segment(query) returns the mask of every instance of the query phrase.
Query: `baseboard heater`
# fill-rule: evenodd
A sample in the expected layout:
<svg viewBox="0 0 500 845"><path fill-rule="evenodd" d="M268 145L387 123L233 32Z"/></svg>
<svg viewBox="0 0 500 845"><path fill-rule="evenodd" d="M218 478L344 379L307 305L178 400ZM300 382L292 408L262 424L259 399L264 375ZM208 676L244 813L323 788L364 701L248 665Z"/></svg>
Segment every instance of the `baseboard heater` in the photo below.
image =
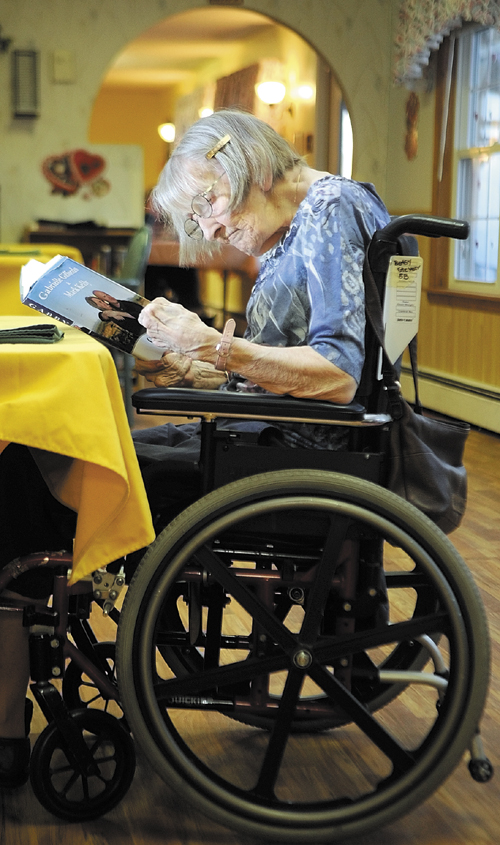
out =
<svg viewBox="0 0 500 845"><path fill-rule="evenodd" d="M421 400L424 406L437 412L466 421L473 425L500 434L500 391L488 386L462 382L441 374L423 370L419 370L419 389ZM407 399L411 401L413 397L413 382L410 368L403 366L401 373L401 381L403 392Z"/></svg>

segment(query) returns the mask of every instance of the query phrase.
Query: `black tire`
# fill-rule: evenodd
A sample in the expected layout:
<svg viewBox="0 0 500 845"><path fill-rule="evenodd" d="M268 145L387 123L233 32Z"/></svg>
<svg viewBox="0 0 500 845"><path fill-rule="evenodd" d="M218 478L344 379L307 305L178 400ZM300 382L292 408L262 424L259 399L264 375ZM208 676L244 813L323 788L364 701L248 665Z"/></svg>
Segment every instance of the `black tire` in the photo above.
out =
<svg viewBox="0 0 500 845"><path fill-rule="evenodd" d="M118 700L106 697L95 683L87 674L84 669L72 659L65 670L62 687L62 697L68 709L73 710L89 707L98 709L110 714L121 721L126 726L122 708ZM116 646L114 642L103 641L95 644L93 650L109 681L115 686L118 694L115 664Z"/></svg>
<svg viewBox="0 0 500 845"><path fill-rule="evenodd" d="M336 841L368 832L408 812L432 793L455 767L476 731L485 701L489 671L488 638L484 610L470 573L451 543L430 521L398 497L373 484L347 476L316 471L282 471L238 481L204 497L179 516L151 545L129 588L118 629L117 662L122 702L136 740L161 777L214 819L248 835L290 843ZM366 539L383 542L393 570L388 575L389 595L399 617L365 630L332 628L325 612L335 599L339 549ZM316 560L301 624L293 628L286 612L275 612L292 573L279 563L255 565L249 575L241 569L241 543L229 550L227 539L252 534L257 527L264 533L264 544L296 535L300 542L300 559ZM248 685L259 698L268 678L280 678L284 680L264 711L265 726L272 725L270 735L234 723L249 701ZM296 732L298 716L339 727L320 735ZM243 634L230 633L230 600L245 618ZM431 653L440 637L443 641L431 671L422 675L422 648ZM307 778L307 767L313 760L324 776L324 787ZM218 652L210 645L209 626L221 632ZM199 735L185 711L197 710L202 726ZM352 684L341 681L343 664L352 668ZM316 684L316 693L301 695L302 685ZM307 585L307 562L297 569ZM320 556L314 551L320 530ZM260 576L266 585L261 594L258 585Z"/></svg>
<svg viewBox="0 0 500 845"><path fill-rule="evenodd" d="M115 807L125 795L133 780L135 769L135 746L129 734L114 717L101 711L89 708L70 712L73 722L81 732L85 742L91 753L96 769L90 774L83 771L74 762L65 740L55 722L49 724L38 738L31 755L30 776L33 791L40 803L50 812L59 818L71 822L85 821L98 818Z"/></svg>

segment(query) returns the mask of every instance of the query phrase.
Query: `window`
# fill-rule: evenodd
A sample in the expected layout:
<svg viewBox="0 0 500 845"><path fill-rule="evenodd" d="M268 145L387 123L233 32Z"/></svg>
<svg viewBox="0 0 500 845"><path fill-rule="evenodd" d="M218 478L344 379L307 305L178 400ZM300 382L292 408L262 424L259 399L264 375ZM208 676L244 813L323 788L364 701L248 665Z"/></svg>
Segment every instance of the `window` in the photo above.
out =
<svg viewBox="0 0 500 845"><path fill-rule="evenodd" d="M500 296L499 265L500 199L500 32L492 28L466 31L457 39L458 57L456 80L456 117L454 135L452 215L470 222L470 235L467 241L454 242L452 247L453 259L449 263L448 289L491 296Z"/></svg>
<svg viewBox="0 0 500 845"><path fill-rule="evenodd" d="M350 179L352 175L353 143L353 137L351 119L347 108L344 102L341 103L340 128L340 175Z"/></svg>

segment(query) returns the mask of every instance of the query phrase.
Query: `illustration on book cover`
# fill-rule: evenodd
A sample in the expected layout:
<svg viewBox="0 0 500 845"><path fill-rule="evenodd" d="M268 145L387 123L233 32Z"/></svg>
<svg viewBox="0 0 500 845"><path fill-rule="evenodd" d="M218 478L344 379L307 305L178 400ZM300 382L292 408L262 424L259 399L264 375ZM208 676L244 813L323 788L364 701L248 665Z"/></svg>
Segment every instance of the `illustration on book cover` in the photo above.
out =
<svg viewBox="0 0 500 845"><path fill-rule="evenodd" d="M148 301L137 293L67 257L57 256L46 264L35 260L30 261L21 269L21 298L24 304L77 328L116 349L146 360L160 358L164 351L153 344L146 336L146 329L138 322L138 316Z"/></svg>

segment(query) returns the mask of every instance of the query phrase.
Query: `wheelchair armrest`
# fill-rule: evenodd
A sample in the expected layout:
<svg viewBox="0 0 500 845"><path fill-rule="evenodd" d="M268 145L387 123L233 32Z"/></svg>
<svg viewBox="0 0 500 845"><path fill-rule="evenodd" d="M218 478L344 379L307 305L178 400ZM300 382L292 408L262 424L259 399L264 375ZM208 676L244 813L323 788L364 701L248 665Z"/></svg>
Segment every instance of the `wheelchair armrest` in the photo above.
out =
<svg viewBox="0 0 500 845"><path fill-rule="evenodd" d="M145 388L132 395L132 403L138 413L159 415L164 414L203 418L208 420L220 417L238 419L254 419L272 421L289 421L338 425L382 425L390 421L390 416L383 414L366 414L363 406L356 402L346 405L338 405L330 402L269 394L250 394L228 391L198 390L187 388Z"/></svg>

